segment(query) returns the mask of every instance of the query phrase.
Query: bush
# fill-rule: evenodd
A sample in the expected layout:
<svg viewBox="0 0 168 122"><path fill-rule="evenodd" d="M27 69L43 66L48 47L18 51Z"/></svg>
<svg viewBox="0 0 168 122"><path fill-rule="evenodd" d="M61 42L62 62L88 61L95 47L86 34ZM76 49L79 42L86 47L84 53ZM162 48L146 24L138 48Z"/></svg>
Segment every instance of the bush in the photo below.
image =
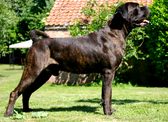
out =
<svg viewBox="0 0 168 122"><path fill-rule="evenodd" d="M106 5L101 4L100 6L96 1L94 1L91 0L87 2L87 6L83 7L82 10L81 14L84 14L86 18L89 18L82 21L77 20L73 20L76 22L75 23L74 25L69 27L69 29L71 36L75 37L77 36L81 36L86 34L89 33L96 31L106 25L107 22L112 16L115 12L116 9L122 4L123 4L123 2L119 2L118 4L113 5L109 5L107 1L106 4Z"/></svg>
<svg viewBox="0 0 168 122"><path fill-rule="evenodd" d="M163 82L163 84L165 84L164 81L167 81L168 77L168 20L168 1L166 0L154 0L153 5L149 6L151 11L149 20L150 22L146 31L149 35L149 39L146 43L147 55L146 55L147 57L150 61L151 62L150 67L151 69L150 76L154 76L156 79L154 80L158 80Z"/></svg>
<svg viewBox="0 0 168 122"><path fill-rule="evenodd" d="M44 30L45 26L45 23L48 13L51 9L52 8L55 1L55 0L10 0L1 0L0 5L0 58L10 52L8 46L11 44L17 43L22 41L29 40L30 38L28 34L30 30L36 29L40 30ZM24 52L26 52L25 49Z"/></svg>

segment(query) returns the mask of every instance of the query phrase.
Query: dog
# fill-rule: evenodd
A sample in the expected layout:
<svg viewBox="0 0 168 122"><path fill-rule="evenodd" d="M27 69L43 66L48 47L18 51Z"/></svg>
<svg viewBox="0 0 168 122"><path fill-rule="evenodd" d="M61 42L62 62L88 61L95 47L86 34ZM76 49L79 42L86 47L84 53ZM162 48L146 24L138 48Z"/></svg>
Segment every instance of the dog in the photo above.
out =
<svg viewBox="0 0 168 122"><path fill-rule="evenodd" d="M32 93L42 86L50 77L52 75L58 76L60 71L64 71L68 72L81 74L92 73L101 73L103 81L102 88L102 96L101 103L105 115L110 115L116 110L111 108L111 99L112 93L111 89L112 83L116 70L121 62L124 56L124 52L126 48L126 38L133 28L138 27L142 27L146 26L150 21L144 19L148 17L150 12L149 7L146 6L140 7L138 3L129 2L124 4L117 8L115 13L112 17L103 28L96 31L80 37L58 38L51 38L45 33L41 31L35 30L30 31L29 36L33 40L33 44L30 48L27 54L26 65L23 72L20 82L16 88L10 94L9 103L4 116L12 116L15 102L18 97L22 94L23 98L22 100L23 104L23 112L29 112L33 110L29 108L29 99ZM45 37L41 40L37 35L41 35Z"/></svg>

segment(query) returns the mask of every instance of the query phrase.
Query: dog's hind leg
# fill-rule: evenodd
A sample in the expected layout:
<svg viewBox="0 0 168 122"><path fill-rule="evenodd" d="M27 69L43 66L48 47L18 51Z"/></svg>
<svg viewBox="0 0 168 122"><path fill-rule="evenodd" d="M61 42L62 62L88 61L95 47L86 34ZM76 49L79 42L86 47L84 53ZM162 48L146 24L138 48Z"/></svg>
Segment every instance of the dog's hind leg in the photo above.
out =
<svg viewBox="0 0 168 122"><path fill-rule="evenodd" d="M51 74L51 72L46 69L42 70L38 75L37 72L33 72L33 69L32 71L30 67L30 69L27 73L26 68L24 72L21 80L17 87L16 87L14 91L11 92L8 106L6 111L4 115L5 116L11 116L13 115L13 111L15 102L20 95L22 94L23 96L23 111L28 112L32 110L30 109L29 108L29 99L32 93L38 89L40 87L50 78Z"/></svg>
<svg viewBox="0 0 168 122"><path fill-rule="evenodd" d="M51 65L47 65L49 66L47 67L42 71L41 72L37 77L35 80L29 87L22 95L23 95L23 101L22 99L23 103L23 110L24 112L28 112L33 111L33 110L29 108L29 99L32 93L34 92L39 88L47 81L48 81L48 79L52 76L50 75L55 75L55 76L59 75L60 66L56 64L49 64Z"/></svg>
<svg viewBox="0 0 168 122"><path fill-rule="evenodd" d="M18 97L25 92L30 85L33 81L33 76L32 78L30 74L28 75L26 76L28 77L24 77L26 73L23 73L22 78L20 82L16 88L10 93L10 96L8 106L4 115L5 116L12 116L13 114L14 105Z"/></svg>
<svg viewBox="0 0 168 122"><path fill-rule="evenodd" d="M23 99L22 98L23 106L23 110L24 112L28 112L33 111L33 110L29 108L29 99L32 93L42 86L50 77L51 75L51 73L45 69L44 69L35 80L23 94L22 93Z"/></svg>
<svg viewBox="0 0 168 122"><path fill-rule="evenodd" d="M23 93L23 101L22 99L23 103L23 111L25 112L29 112L34 110L32 109L30 109L29 106L29 99L32 93L42 86L51 76L51 75L55 75L55 76L59 75L60 66L56 64L51 64L43 70L31 85L26 91L26 92Z"/></svg>
<svg viewBox="0 0 168 122"><path fill-rule="evenodd" d="M8 106L6 111L4 115L5 116L11 116L13 115L13 111L15 102L20 95L25 93L25 95L26 93L28 97L29 96L32 94L29 94L28 96L27 92L27 91L31 90L29 88L33 83L37 77L39 73L39 70L38 73L36 68L36 70L32 70L32 66L26 66L23 73L22 77L19 84L18 85L10 94L10 96ZM29 99L29 98L30 97L26 98Z"/></svg>
<svg viewBox="0 0 168 122"><path fill-rule="evenodd" d="M17 88L12 92L10 93L10 97L9 101L8 106L4 115L5 117L8 116L12 116L13 114L14 105L16 100L20 95L21 94L17 92Z"/></svg>
<svg viewBox="0 0 168 122"><path fill-rule="evenodd" d="M23 95L22 103L23 101L23 111L26 112L34 111L32 110L34 109L30 109L29 106L29 99L32 93L34 92L44 84L51 76L51 75L55 75L55 76L59 75L59 71L60 69L59 65L55 64L51 64L46 68L44 69L30 86L22 95Z"/></svg>
<svg viewBox="0 0 168 122"><path fill-rule="evenodd" d="M22 94L24 94L23 97L23 105L25 105L24 109L26 110L30 109L28 107L28 103L30 96L32 93L34 91L42 85L48 80L51 75L51 72L43 70L49 65L50 53L50 52L48 48L47 47L38 49L40 48L34 46L30 48L27 55L27 62L23 72L23 74L19 84L18 85L10 94L10 96L8 106L4 115L5 116L12 116L13 114L14 105L18 97ZM37 86L39 86L36 88L32 87L37 84L38 84ZM38 78L42 76L45 76L45 78ZM39 80L37 79L41 79L41 81ZM43 45L40 46L43 47ZM38 44L37 46L39 46Z"/></svg>

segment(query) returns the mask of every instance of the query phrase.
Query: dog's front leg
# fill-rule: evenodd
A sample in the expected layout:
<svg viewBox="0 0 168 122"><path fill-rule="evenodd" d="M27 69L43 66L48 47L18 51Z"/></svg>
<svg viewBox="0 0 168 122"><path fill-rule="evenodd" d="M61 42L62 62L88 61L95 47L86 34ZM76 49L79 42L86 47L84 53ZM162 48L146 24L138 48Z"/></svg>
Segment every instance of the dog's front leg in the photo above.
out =
<svg viewBox="0 0 168 122"><path fill-rule="evenodd" d="M111 115L115 110L116 109L112 109L111 106L111 100L112 90L111 92L112 88L111 90L112 82L114 77L115 71L114 71L110 69L105 69L102 74L103 83L102 88L102 100L101 104L103 105L104 114L107 115Z"/></svg>

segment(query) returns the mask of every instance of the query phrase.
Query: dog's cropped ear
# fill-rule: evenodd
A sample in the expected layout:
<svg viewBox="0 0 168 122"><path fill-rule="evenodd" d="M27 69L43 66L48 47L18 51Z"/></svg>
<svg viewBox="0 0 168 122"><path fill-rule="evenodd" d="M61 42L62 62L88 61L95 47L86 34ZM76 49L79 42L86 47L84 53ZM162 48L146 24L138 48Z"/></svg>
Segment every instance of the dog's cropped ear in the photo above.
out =
<svg viewBox="0 0 168 122"><path fill-rule="evenodd" d="M108 23L109 27L113 29L117 29L121 30L123 26L123 23L125 19L124 20L123 16L121 12L116 12L113 17Z"/></svg>
<svg viewBox="0 0 168 122"><path fill-rule="evenodd" d="M124 20L125 22L127 20L128 10L127 6L128 8L127 4L124 4L119 7L117 9L112 19L111 18L111 22L109 26L111 26L109 27L113 29L117 29L121 30L123 26Z"/></svg>
<svg viewBox="0 0 168 122"><path fill-rule="evenodd" d="M120 12L121 13L123 18L126 19L127 19L128 13L128 6L130 6L126 3L127 4L124 4L117 8L116 13Z"/></svg>

